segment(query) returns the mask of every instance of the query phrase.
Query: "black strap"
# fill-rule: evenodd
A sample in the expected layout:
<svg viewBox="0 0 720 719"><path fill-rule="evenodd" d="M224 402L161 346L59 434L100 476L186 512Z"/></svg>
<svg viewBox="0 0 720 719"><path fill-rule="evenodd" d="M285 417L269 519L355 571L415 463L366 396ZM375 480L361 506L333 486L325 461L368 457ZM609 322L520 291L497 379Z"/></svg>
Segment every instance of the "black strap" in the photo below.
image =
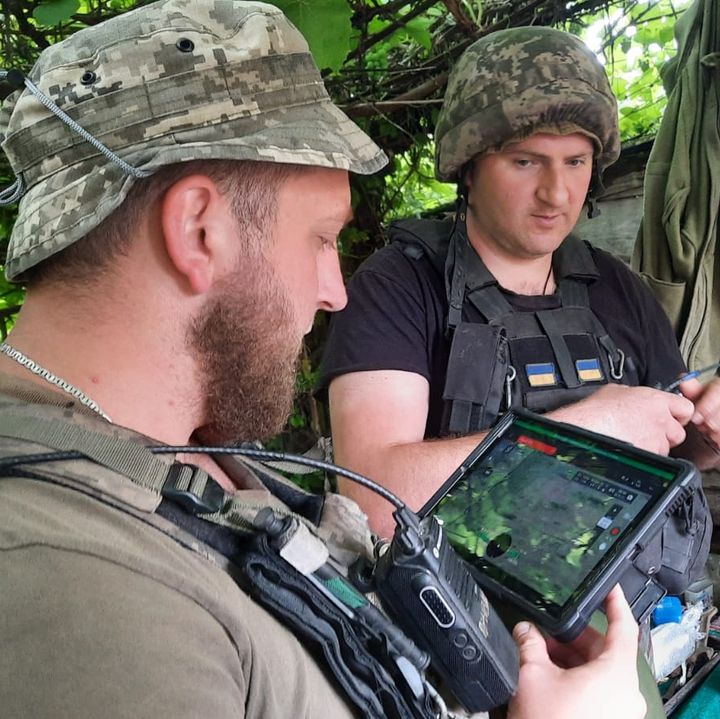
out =
<svg viewBox="0 0 720 719"><path fill-rule="evenodd" d="M318 589L283 560L270 548L264 535L259 535L243 554L241 564L247 592L320 653L336 679L352 702L370 719L429 719L435 716L428 696L418 700L413 696L395 661L387 655L387 648L372 636L372 632L360 622L350 620Z"/></svg>
<svg viewBox="0 0 720 719"><path fill-rule="evenodd" d="M563 380L568 389L579 387L582 383L578 377L574 364L564 337L564 326L560 320L557 310L539 311L535 313L537 318L550 342Z"/></svg>
<svg viewBox="0 0 720 719"><path fill-rule="evenodd" d="M581 307L590 308L588 287L586 283L575 278L562 278L558 284L558 289L563 307Z"/></svg>

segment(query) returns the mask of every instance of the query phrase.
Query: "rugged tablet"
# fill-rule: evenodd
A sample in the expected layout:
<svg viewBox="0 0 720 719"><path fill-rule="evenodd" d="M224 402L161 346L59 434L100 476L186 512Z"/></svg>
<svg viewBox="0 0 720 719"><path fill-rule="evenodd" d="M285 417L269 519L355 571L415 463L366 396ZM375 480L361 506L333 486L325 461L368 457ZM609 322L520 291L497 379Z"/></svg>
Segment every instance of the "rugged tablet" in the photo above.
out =
<svg viewBox="0 0 720 719"><path fill-rule="evenodd" d="M508 413L420 511L420 516L434 515L442 525L452 546L468 561L479 584L500 604L504 601L563 641L575 637L585 626L614 584L638 572L631 560L662 527L670 513L694 490L688 484L697 470L688 462L652 454L613 439L520 410ZM665 592L647 575L639 585L635 576L629 586L637 587L628 598L637 619L643 619Z"/></svg>

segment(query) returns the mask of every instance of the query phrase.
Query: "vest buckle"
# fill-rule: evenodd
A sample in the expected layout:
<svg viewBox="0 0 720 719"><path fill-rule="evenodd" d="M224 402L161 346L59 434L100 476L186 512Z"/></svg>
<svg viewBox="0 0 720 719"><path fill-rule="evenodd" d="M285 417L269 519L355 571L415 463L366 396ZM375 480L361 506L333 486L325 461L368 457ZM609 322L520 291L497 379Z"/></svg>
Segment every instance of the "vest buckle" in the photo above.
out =
<svg viewBox="0 0 720 719"><path fill-rule="evenodd" d="M214 514L222 508L225 500L225 493L222 487L203 470L196 466L175 461L169 468L161 493L163 498L181 505L187 511L193 515L206 514Z"/></svg>

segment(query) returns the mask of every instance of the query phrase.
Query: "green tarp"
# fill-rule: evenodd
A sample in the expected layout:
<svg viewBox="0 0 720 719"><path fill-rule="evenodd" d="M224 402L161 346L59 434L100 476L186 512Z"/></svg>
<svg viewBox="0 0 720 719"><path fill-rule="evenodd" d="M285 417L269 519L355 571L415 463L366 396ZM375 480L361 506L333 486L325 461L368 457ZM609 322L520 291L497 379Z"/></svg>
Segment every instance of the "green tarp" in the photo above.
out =
<svg viewBox="0 0 720 719"><path fill-rule="evenodd" d="M679 49L677 55L665 65L661 73L668 97L668 104L646 168L643 218L635 248L632 264L647 280L673 323L683 356L692 370L720 360L720 274L714 270L720 188L719 74L720 70L720 0L696 0L677 21L675 31Z"/></svg>

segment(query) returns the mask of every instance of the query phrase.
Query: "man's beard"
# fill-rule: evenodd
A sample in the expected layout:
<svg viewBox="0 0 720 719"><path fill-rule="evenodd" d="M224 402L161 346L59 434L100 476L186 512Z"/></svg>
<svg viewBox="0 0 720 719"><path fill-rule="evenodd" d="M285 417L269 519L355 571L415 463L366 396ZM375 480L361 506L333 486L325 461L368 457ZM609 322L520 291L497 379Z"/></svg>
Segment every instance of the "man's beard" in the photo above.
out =
<svg viewBox="0 0 720 719"><path fill-rule="evenodd" d="M188 337L191 350L196 355L205 402L205 424L197 430L203 442L234 445L244 441L264 440L278 433L283 427L292 408L297 363L301 342L291 303L286 292L274 276L272 268L263 257L253 261L244 261L242 271L238 270L222 281L215 294L190 327Z"/></svg>

